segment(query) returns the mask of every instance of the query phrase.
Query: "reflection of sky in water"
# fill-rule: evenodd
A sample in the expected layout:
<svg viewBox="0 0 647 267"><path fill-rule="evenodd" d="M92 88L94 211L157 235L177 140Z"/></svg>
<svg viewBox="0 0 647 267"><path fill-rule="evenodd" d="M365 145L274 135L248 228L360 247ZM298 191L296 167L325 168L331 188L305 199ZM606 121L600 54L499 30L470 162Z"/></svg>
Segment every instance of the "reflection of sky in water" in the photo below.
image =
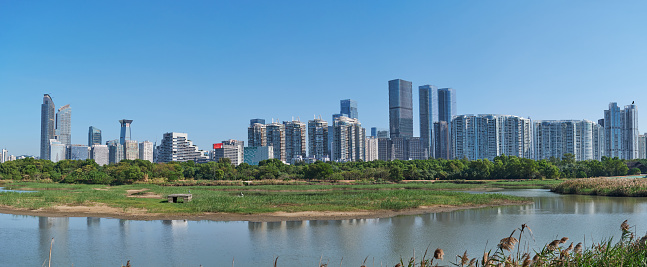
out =
<svg viewBox="0 0 647 267"><path fill-rule="evenodd" d="M130 259L132 266L230 266L233 260L236 266L271 265L278 255L279 266L314 266L321 260L331 266L338 266L343 256L343 266L359 266L367 256L367 266L376 265L392 266L402 257L406 260L415 253L419 258L428 246L431 251L438 247L443 248L448 259L467 250L470 257L480 257L485 248L493 249L498 241L524 223L533 230L535 241L525 236L523 242L532 247L538 247L563 236L570 237L569 242L596 241L613 236L620 237L619 224L627 218L632 225L647 221L647 201L643 198L615 198L591 196L559 195L540 189L525 190L505 190L498 193L529 197L535 202L525 205L494 207L380 219L267 222L222 222L171 220L159 221L140 221L92 218L53 218L9 215L1 214L0 259L8 266L39 266L47 259L51 237L55 238L52 261L54 266L119 266ZM647 228L643 225L637 225L637 235L642 236Z"/></svg>
<svg viewBox="0 0 647 267"><path fill-rule="evenodd" d="M31 191L17 190L5 189L4 187L0 187L0 192L11 192L24 193L37 192L35 191Z"/></svg>

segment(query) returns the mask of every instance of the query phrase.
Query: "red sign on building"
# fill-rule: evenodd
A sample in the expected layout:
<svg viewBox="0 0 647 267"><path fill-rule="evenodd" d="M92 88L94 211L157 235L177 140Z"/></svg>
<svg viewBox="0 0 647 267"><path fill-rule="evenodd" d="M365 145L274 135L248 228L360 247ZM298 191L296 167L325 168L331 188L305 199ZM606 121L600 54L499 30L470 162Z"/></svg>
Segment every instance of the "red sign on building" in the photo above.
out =
<svg viewBox="0 0 647 267"><path fill-rule="evenodd" d="M213 149L221 149L223 145L223 143L215 143L217 144L213 144Z"/></svg>

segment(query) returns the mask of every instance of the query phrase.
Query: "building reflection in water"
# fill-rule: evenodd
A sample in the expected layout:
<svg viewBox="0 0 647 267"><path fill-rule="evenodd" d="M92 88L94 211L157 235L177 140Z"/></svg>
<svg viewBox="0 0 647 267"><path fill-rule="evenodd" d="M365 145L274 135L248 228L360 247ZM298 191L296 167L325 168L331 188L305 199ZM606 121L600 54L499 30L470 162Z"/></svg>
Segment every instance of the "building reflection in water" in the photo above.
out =
<svg viewBox="0 0 647 267"><path fill-rule="evenodd" d="M57 262L67 262L63 260L69 261L68 231L69 225L69 217L38 217L39 223L39 256L42 261L49 259L50 245L52 248L52 257L56 257L62 259ZM51 246L52 238L54 238L54 244Z"/></svg>

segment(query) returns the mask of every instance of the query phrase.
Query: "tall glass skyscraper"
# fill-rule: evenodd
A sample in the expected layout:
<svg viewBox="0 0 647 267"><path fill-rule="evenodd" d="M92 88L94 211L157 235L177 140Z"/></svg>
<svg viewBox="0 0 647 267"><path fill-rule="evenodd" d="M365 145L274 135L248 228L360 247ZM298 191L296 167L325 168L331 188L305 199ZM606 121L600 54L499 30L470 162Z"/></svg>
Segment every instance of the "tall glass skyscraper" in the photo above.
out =
<svg viewBox="0 0 647 267"><path fill-rule="evenodd" d="M353 100L350 99L340 100L340 113L342 114L346 114L349 118L358 119L358 115L357 102Z"/></svg>
<svg viewBox="0 0 647 267"><path fill-rule="evenodd" d="M101 145L102 143L102 139L101 130L93 126L91 126L89 127L88 138L88 147L92 147L92 145Z"/></svg>
<svg viewBox="0 0 647 267"><path fill-rule="evenodd" d="M67 145L71 145L71 108L69 104L58 109L58 111L56 114L56 134L57 138L62 144Z"/></svg>
<svg viewBox="0 0 647 267"><path fill-rule="evenodd" d="M44 94L43 100L43 104L41 106L41 128L40 159L50 159L50 140L54 139L55 133L55 106L51 98L48 94Z"/></svg>
<svg viewBox="0 0 647 267"><path fill-rule="evenodd" d="M429 150L429 156L433 158L434 156L434 122L438 122L438 99L437 95L438 91L436 86L431 85L419 86L420 128L420 135L421 141Z"/></svg>
<svg viewBox="0 0 647 267"><path fill-rule="evenodd" d="M413 137L413 115L412 92L412 82L399 79L388 81L389 87L389 116L390 136L391 138L398 137Z"/></svg>
<svg viewBox="0 0 647 267"><path fill-rule="evenodd" d="M607 157L617 157L623 159L633 159L638 158L638 114L636 105L627 105L622 111L615 101L609 104L609 109L604 111L605 152Z"/></svg>
<svg viewBox="0 0 647 267"><path fill-rule="evenodd" d="M454 89L450 88L442 88L438 90L438 121L445 121L451 123L453 116L457 116L456 99L456 93Z"/></svg>
<svg viewBox="0 0 647 267"><path fill-rule="evenodd" d="M134 120L121 119L123 120L119 120L120 124L121 124L120 143L120 144L124 145L126 140L131 140L131 130L130 126L133 121Z"/></svg>

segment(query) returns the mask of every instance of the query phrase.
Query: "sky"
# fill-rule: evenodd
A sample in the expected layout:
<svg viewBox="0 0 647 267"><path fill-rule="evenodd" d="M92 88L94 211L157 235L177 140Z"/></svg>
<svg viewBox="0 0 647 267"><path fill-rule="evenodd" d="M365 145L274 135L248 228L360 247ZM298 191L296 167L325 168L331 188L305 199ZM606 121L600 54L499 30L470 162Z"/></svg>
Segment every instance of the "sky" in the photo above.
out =
<svg viewBox="0 0 647 267"><path fill-rule="evenodd" d="M87 144L88 126L95 126L103 131L103 142L119 138L119 119L132 119L132 139L160 141L165 132L183 132L203 150L227 138L247 141L247 127L251 118L282 121L296 119L306 122L317 115L330 122L332 114L339 113L339 100L352 99L358 102L359 119L364 127L388 128L388 81L397 78L413 82L414 134L419 137L418 86L428 84L456 89L458 114L504 114L528 117L534 120L583 119L598 121L611 101L623 107L634 101L638 105L640 132L647 130L647 117L642 111L647 105L647 1L246 1L23 1L5 0L0 2L0 144L14 155L39 155L40 137L40 113L43 94L50 94L57 108L70 103L72 110L72 144Z"/></svg>

